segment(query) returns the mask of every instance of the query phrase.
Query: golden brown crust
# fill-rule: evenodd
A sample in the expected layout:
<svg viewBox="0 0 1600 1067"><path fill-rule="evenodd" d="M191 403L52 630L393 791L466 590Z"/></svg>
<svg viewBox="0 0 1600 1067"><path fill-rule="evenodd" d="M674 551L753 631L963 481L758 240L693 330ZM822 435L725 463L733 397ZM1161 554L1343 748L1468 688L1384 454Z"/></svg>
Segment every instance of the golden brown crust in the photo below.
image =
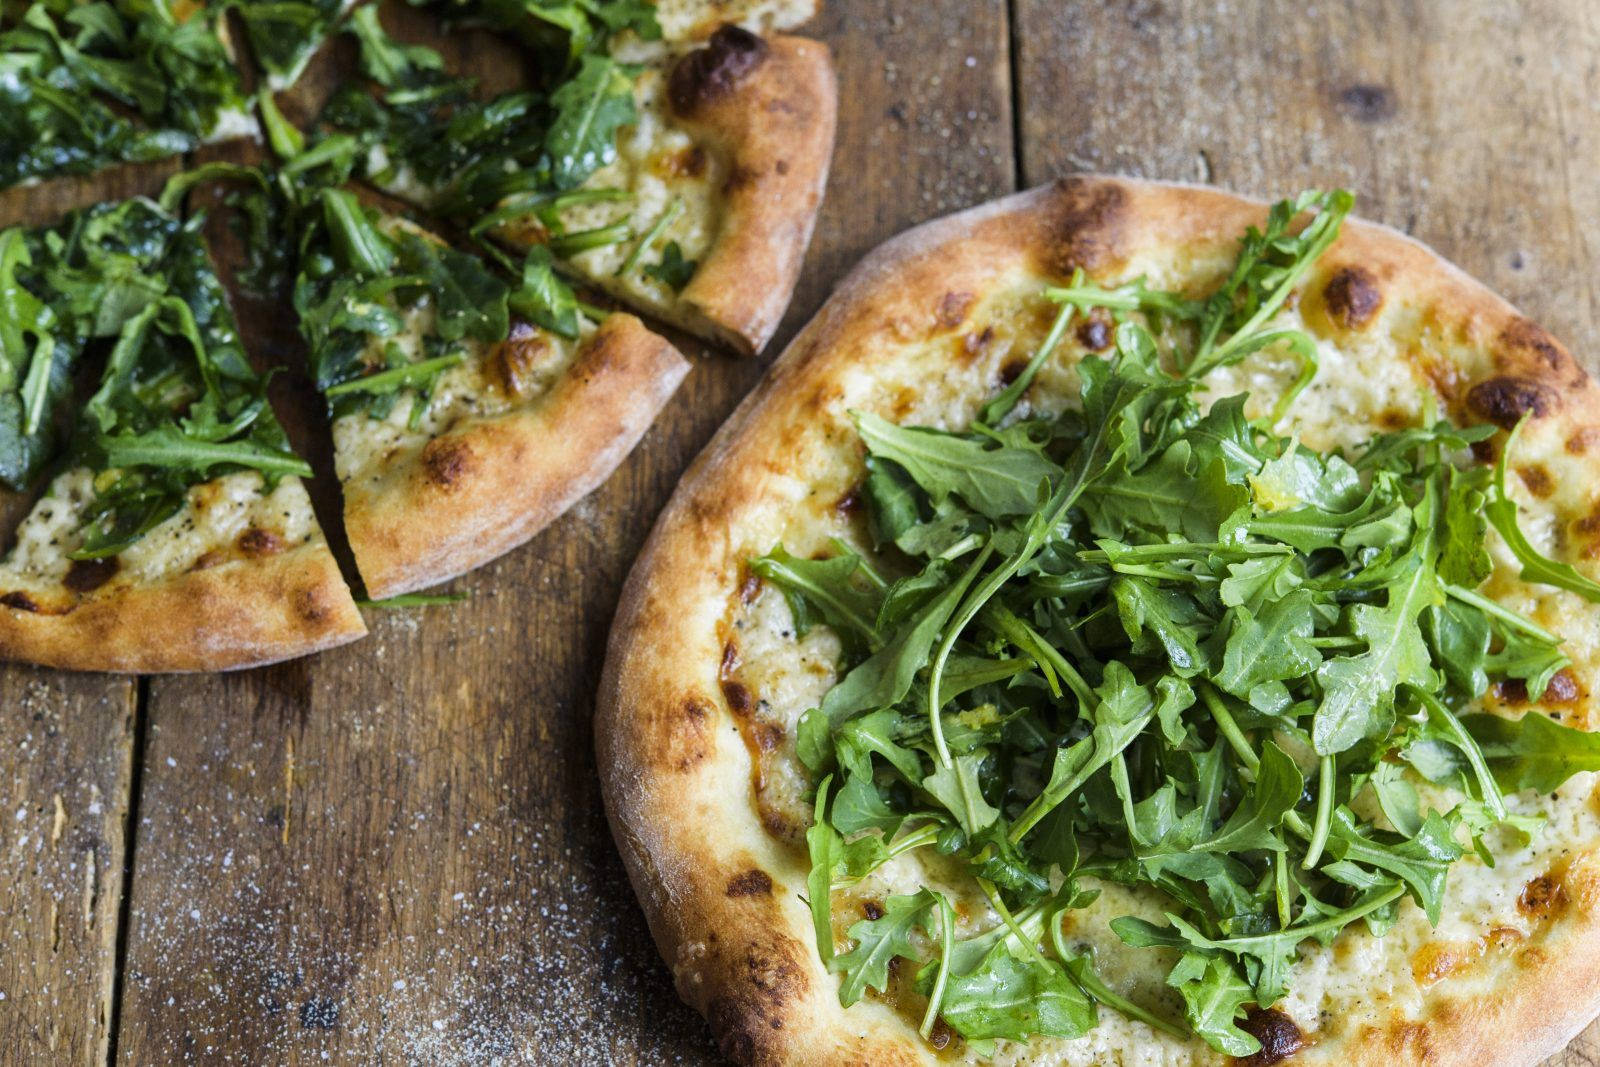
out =
<svg viewBox="0 0 1600 1067"><path fill-rule="evenodd" d="M306 655L359 639L367 630L327 545L319 540L283 552L254 559L240 559L144 585L127 586L56 615L0 606L0 658L72 670L154 673L229 670L257 666Z"/></svg>
<svg viewBox="0 0 1600 1067"><path fill-rule="evenodd" d="M677 324L748 355L760 351L775 332L795 288L826 185L834 142L837 113L837 89L829 48L818 41L784 36L762 39L735 29L723 29L707 45L683 58L672 74L673 116L691 135L728 159L728 178L720 193L723 216L716 240L678 301Z"/></svg>
<svg viewBox="0 0 1600 1067"><path fill-rule="evenodd" d="M666 341L648 330L636 317L614 314L580 345L573 362L549 392L529 404L498 417L473 421L442 435L377 475L345 486L345 531L370 596L382 598L433 585L487 562L528 540L608 477L638 442L687 372L690 364Z"/></svg>
<svg viewBox="0 0 1600 1067"><path fill-rule="evenodd" d="M837 980L818 963L805 909L805 858L763 830L751 794L753 764L718 679L724 627L745 556L767 549L785 514L803 507L816 476L853 444L843 400L898 344L950 330L951 295L989 293L1019 276L1061 279L1078 265L1095 274L1114 271L1139 250L1166 247L1229 248L1246 225L1260 222L1264 206L1210 189L1089 176L1069 179L921 227L881 247L853 272L696 461L661 517L627 583L611 637L596 709L597 750L607 811L629 873L682 997L709 1018L726 1052L748 1063L929 1062L933 1057L902 1018L869 998L847 1011L837 1006ZM1304 288L1313 294L1346 267L1360 266L1379 293L1421 309L1429 328L1452 340L1448 365L1421 368L1454 414L1476 419L1488 381L1514 378L1551 391L1543 411L1503 387L1492 415L1515 408L1537 415L1526 434L1600 440L1600 392L1559 345L1498 297L1423 246L1383 227L1353 221ZM1592 951L1600 913L1590 859L1573 866L1570 906L1499 963L1492 994L1463 998L1448 981L1430 989L1425 1021L1397 1021L1359 1048L1343 1041L1310 1046L1301 1058L1396 1063L1532 1062L1581 1028L1600 1008L1600 956ZM1328 318L1344 329L1362 329L1377 310L1361 292L1340 294L1336 285ZM761 883L770 880L770 894L728 891Z"/></svg>

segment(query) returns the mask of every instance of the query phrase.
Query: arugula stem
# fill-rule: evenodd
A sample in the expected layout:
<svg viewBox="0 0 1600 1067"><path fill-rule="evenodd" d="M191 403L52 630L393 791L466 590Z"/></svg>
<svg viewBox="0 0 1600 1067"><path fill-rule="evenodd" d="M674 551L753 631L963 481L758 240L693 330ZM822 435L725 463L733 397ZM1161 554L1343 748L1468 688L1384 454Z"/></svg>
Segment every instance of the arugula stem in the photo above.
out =
<svg viewBox="0 0 1600 1067"><path fill-rule="evenodd" d="M1550 644L1560 644L1560 639L1525 616L1508 608L1503 605L1472 590L1446 582L1440 582L1441 587L1447 595L1479 609L1511 628Z"/></svg>
<svg viewBox="0 0 1600 1067"><path fill-rule="evenodd" d="M1286 853L1278 852L1274 854L1274 879L1276 902L1280 928L1287 929L1292 923L1292 905L1288 882L1288 870Z"/></svg>
<svg viewBox="0 0 1600 1067"><path fill-rule="evenodd" d="M1211 946L1231 952L1244 952L1253 947L1267 945L1287 934L1293 934L1300 940L1316 937L1324 933L1340 930L1351 922L1383 907L1402 896L1406 891L1405 883L1397 883L1381 893L1346 910L1305 926L1270 933L1209 942Z"/></svg>
<svg viewBox="0 0 1600 1067"><path fill-rule="evenodd" d="M944 737L940 714L943 702L940 691L944 668L954 643L983 602L979 601L966 610L965 605L954 620L949 622L933 659L928 682L928 711L933 739L941 766L948 769L953 763ZM968 586L994 549L991 544L986 546L958 582L960 589ZM997 581L984 583L990 589L984 600L1005 581L1006 576ZM977 599L969 595L968 600Z"/></svg>
<svg viewBox="0 0 1600 1067"><path fill-rule="evenodd" d="M995 426L1012 410L1030 385L1040 369L1059 344L1067 329L1076 310L1073 305L1067 304L1061 308L1043 342L1020 374L1000 393L980 410L977 421L988 426Z"/></svg>
<svg viewBox="0 0 1600 1067"><path fill-rule="evenodd" d="M551 237L548 243L552 253L561 259L570 258L584 252L614 244L626 238L631 228L625 221L610 225Z"/></svg>
<svg viewBox="0 0 1600 1067"><path fill-rule="evenodd" d="M1259 771L1260 758L1241 730L1216 689L1208 683L1203 683L1197 688L1220 732L1242 764L1254 775Z"/></svg>
<svg viewBox="0 0 1600 1067"><path fill-rule="evenodd" d="M940 925L940 960L934 983L929 995L929 1002L919 1029L920 1034L925 1040L929 1037L942 1003L952 961L954 941L954 915L953 908L943 893L929 889L936 898Z"/></svg>
<svg viewBox="0 0 1600 1067"><path fill-rule="evenodd" d="M680 198L673 200L667 209L651 228L640 240L630 254L614 273L614 277L621 278L634 270L647 250L651 248L663 235L670 226L684 211L684 202Z"/></svg>
<svg viewBox="0 0 1600 1067"><path fill-rule="evenodd" d="M1334 754L1329 754L1322 757L1319 764L1317 809L1313 832L1306 854L1302 862L1303 869L1313 870L1320 860L1326 845L1331 825L1335 786L1336 765Z"/></svg>
<svg viewBox="0 0 1600 1067"><path fill-rule="evenodd" d="M21 393L25 421L24 432L30 436L37 434L41 425L54 360L55 338L49 334L39 337L35 345Z"/></svg>
<svg viewBox="0 0 1600 1067"><path fill-rule="evenodd" d="M1061 925L1062 912L1058 912L1047 921L1052 948L1072 979L1090 998L1111 1008L1126 1017L1140 1022L1180 1040L1187 1040L1193 1037L1192 1032L1183 1025L1161 1017L1114 991L1097 974L1092 948L1083 955L1075 955L1067 950Z"/></svg>
<svg viewBox="0 0 1600 1067"><path fill-rule="evenodd" d="M1431 724L1444 733L1455 747L1465 755L1479 784L1483 802L1496 821L1505 821L1507 813L1504 797L1478 743L1465 729L1455 715L1430 693L1416 686L1407 686L1407 690L1421 703Z"/></svg>
<svg viewBox="0 0 1600 1067"><path fill-rule="evenodd" d="M380 393L414 386L441 372L465 361L466 357L462 352L454 352L440 357L405 365L331 386L324 390L325 397L333 397L354 393Z"/></svg>
<svg viewBox="0 0 1600 1067"><path fill-rule="evenodd" d="M990 905L1000 917L1004 924L1032 959L1040 963L1047 963L1035 942L1034 938L1027 933L1006 907L993 883L987 879L979 877L974 879L987 898Z"/></svg>

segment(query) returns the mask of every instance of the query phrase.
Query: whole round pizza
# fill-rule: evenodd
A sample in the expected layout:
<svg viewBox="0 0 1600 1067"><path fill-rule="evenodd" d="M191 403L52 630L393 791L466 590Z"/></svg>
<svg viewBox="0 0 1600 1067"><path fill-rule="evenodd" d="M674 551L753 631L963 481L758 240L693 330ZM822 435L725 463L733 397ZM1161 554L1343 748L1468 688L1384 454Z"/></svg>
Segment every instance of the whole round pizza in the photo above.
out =
<svg viewBox="0 0 1600 1067"><path fill-rule="evenodd" d="M595 724L605 796L619 847L681 996L708 1018L728 1056L746 1063L1528 1063L1557 1048L1600 1010L1600 747L1593 694L1600 651L1600 390L1547 331L1414 240L1350 217L1349 194L1309 192L1270 207L1209 189L1085 175L914 229L875 252L847 279L692 467L630 576L611 640Z"/></svg>

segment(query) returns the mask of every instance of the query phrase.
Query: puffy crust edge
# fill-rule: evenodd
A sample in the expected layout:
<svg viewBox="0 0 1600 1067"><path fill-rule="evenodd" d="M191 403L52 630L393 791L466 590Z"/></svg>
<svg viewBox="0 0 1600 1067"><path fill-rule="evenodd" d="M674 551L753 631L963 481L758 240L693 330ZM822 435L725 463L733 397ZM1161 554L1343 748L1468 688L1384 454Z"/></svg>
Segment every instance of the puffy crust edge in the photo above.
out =
<svg viewBox="0 0 1600 1067"><path fill-rule="evenodd" d="M596 708L596 750L607 812L626 868L682 997L709 1019L725 1053L744 1063L933 1062L906 1022L869 998L847 1011L838 1006L835 982L815 957L804 893L805 861L762 829L750 792L754 766L719 684L726 614L741 577L742 534L764 532L803 497L807 458L849 441L828 406L838 374L868 368L879 345L936 330L947 293L984 293L1012 276L1113 270L1137 250L1167 244L1221 247L1263 216L1264 205L1210 188L1080 175L927 224L882 245L855 269L696 460L660 518L627 581L609 642ZM1450 979L1433 988L1429 1019L1391 1024L1369 1044L1326 1042L1304 1056L1388 1063L1532 1062L1559 1047L1600 1011L1600 960L1586 949L1600 923L1600 899L1585 872L1580 902L1534 935L1542 966L1509 973L1492 997L1472 1002L1453 993ZM1318 277L1359 262L1469 346L1476 358L1430 376L1450 409L1462 413L1474 386L1509 374L1554 391L1560 401L1533 432L1567 432L1600 422L1600 391L1562 347L1501 298L1418 242L1379 225L1352 220L1317 272ZM769 892L733 892L762 882L765 874Z"/></svg>
<svg viewBox="0 0 1600 1067"><path fill-rule="evenodd" d="M327 545L319 539L270 557L234 561L142 586L133 586L85 602L62 614L35 613L0 606L0 658L71 670L152 673L235 670L302 656L353 641L367 634L366 627Z"/></svg>
<svg viewBox="0 0 1600 1067"><path fill-rule="evenodd" d="M689 370L689 361L632 315L612 314L581 344L570 367L547 394L532 403L495 418L473 421L442 435L388 467L375 479L345 485L345 531L370 596L382 598L436 584L479 566L524 543L609 477L642 437Z"/></svg>
<svg viewBox="0 0 1600 1067"><path fill-rule="evenodd" d="M729 93L704 102L689 116L674 113L675 122L729 160L729 175L722 193L723 219L716 241L676 303L662 309L661 314L681 327L749 356L763 349L777 329L792 296L815 225L829 174L837 121L837 86L829 48L807 38L779 36L767 38L767 58Z"/></svg>

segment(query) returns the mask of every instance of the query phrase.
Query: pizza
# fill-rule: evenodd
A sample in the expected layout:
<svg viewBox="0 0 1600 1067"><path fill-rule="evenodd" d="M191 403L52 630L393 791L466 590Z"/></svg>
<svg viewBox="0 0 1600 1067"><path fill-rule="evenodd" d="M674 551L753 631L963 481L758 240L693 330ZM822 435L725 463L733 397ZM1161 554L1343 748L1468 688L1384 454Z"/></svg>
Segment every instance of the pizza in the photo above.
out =
<svg viewBox="0 0 1600 1067"><path fill-rule="evenodd" d="M219 11L200 4L165 0L124 0L91 6L58 0L5 0L0 5L0 189L68 174L84 175L118 163L145 163L180 156L204 144L254 135L255 127L226 26ZM278 8L293 5L247 5Z"/></svg>
<svg viewBox="0 0 1600 1067"><path fill-rule="evenodd" d="M792 293L827 180L838 104L829 53L821 43L770 31L793 27L812 17L814 2L618 3L580 33L550 36L552 14L521 3L445 4L520 41L549 76L545 85L483 97L428 47L397 42L373 7L357 9L349 28L359 38L365 84L345 84L315 110L312 144L360 145L356 176L432 215L518 251L547 247L563 273L603 290L624 304L742 353L755 353L771 338ZM312 110L290 97L285 111Z"/></svg>
<svg viewBox="0 0 1600 1067"><path fill-rule="evenodd" d="M526 263L516 286L484 261L404 217L364 205L354 191L325 189L299 232L300 273L294 299L313 378L329 404L335 468L344 497L344 531L369 595L385 598L440 583L520 545L604 480L635 446L690 367L676 349L630 314L598 312L593 321L545 262Z"/></svg>
<svg viewBox="0 0 1600 1067"><path fill-rule="evenodd" d="M301 481L312 469L294 454L265 397L265 380L252 367L202 234L204 217L184 221L153 201L138 199L86 209L51 227L0 230L0 439L0 479L13 491L26 491L45 473L49 480L18 525L0 565L0 644L7 657L74 669L179 671L239 667L302 654L353 640L366 631L328 547ZM108 350L96 367L91 349ZM78 384L93 386L80 401Z"/></svg>
<svg viewBox="0 0 1600 1067"><path fill-rule="evenodd" d="M673 344L635 314L699 329L736 352L757 351L774 331L794 285L827 174L836 104L826 49L776 33L810 17L814 2L524 4L451 0L401 6L312 1L267 5L111 4L90 15L54 4L8 5L0 87L18 107L0 109L0 143L17 146L0 186L177 154L232 134L245 103L227 29L234 18L265 86L255 97L258 140L173 177L160 201L105 205L54 226L7 230L6 323L0 323L0 431L14 447L0 457L8 531L0 587L0 656L64 666L148 671L240 667L319 650L364 632L300 483L312 469L291 451L266 396L264 369L243 356L283 347L276 327L292 314L309 376L327 408L291 421L327 417L348 542L367 595L384 601L451 579L522 544L607 478L641 439L690 368ZM448 70L440 52L389 32L422 5L452 33L456 21L512 40L529 61L527 85L487 90ZM297 101L321 54L358 71L307 118ZM150 611L184 597L184 641L168 641L148 625ZM242 337L231 305L273 308ZM182 208L201 187L210 211ZM336 37L355 45L343 59L327 46Z"/></svg>
<svg viewBox="0 0 1600 1067"><path fill-rule="evenodd" d="M747 1063L1532 1063L1558 1048L1600 1011L1600 739L1594 688L1600 676L1600 390L1552 335L1414 240L1351 217L1348 193L1309 193L1271 207L1205 188L1082 175L924 226L883 246L849 277L697 460L659 521L625 587L597 700L597 746L607 811L631 878L682 997L706 1016L728 1056Z"/></svg>

